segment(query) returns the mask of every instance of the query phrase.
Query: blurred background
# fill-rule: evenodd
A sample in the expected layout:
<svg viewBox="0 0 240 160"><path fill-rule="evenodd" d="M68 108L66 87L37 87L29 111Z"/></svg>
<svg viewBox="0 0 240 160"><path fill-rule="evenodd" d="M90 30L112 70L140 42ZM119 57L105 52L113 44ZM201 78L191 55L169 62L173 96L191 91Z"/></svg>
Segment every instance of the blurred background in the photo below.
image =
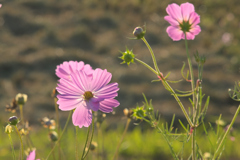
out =
<svg viewBox="0 0 240 160"><path fill-rule="evenodd" d="M166 29L169 24L164 19L167 5L174 2L180 4L186 2L182 0L175 1L169 0L162 1L150 0L104 0L100 1L95 0L7 0L0 1L3 5L0 11L0 106L0 122L5 124L10 114L5 113L5 106L10 103L17 93L24 93L28 95L28 101L24 107L24 117L29 120L30 124L39 124L39 119L45 116L54 117L54 102L51 96L52 91L56 86L58 79L55 74L56 66L66 61L83 61L95 68L106 69L113 74L112 82L118 82L120 90L117 98L121 104L115 111L115 115L108 114L106 121L114 127L116 123L122 120L124 108L134 108L137 104L142 105L143 98L142 93L146 95L147 99L151 99L155 109L159 111L162 117L167 120L175 113L178 118L183 118L181 110L175 100L164 88L160 82L150 82L158 78L147 69L138 63L129 65L122 64L119 58L126 47L133 50L136 57L153 66L150 54L147 48L141 40L133 40L128 38L133 38L132 32L135 27L146 25L146 38L153 49L161 72L166 75L170 72L169 80L181 80L181 68L184 62L187 62L184 41L174 42L167 36ZM200 15L202 32L193 41L189 41L189 49L191 56L198 51L200 55L206 56L207 60L204 67L203 82L203 92L211 97L208 113L212 118L222 114L226 121L230 121L239 103L235 102L229 98L228 89L233 87L236 81L240 80L239 68L240 64L240 5L239 0L224 1L220 0L192 0L188 1L194 4L196 12ZM179 90L190 90L190 82L183 81L172 86ZM181 98L186 107L191 106L187 98ZM68 114L60 111L62 122ZM197 77L197 66L193 58L193 66Z"/></svg>

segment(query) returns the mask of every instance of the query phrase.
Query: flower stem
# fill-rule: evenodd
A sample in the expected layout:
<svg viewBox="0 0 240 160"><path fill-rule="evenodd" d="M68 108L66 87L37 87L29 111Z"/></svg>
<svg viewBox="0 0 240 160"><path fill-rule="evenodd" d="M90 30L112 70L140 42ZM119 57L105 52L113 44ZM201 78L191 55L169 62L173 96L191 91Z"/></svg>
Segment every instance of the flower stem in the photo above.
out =
<svg viewBox="0 0 240 160"><path fill-rule="evenodd" d="M16 158L15 156L15 152L14 148L11 136L11 134L8 134L9 139L11 146L12 150L13 160L17 159Z"/></svg>
<svg viewBox="0 0 240 160"><path fill-rule="evenodd" d="M68 116L67 121L60 136L58 140L55 144L54 146L48 155L46 159L47 160L52 153L55 148L57 144L59 144L60 141L63 135L63 134L65 131L69 122L70 118L72 114L72 111L70 111Z"/></svg>
<svg viewBox="0 0 240 160"><path fill-rule="evenodd" d="M77 139L78 133L78 126L76 126L75 129L75 156L76 160L78 160L78 137Z"/></svg>
<svg viewBox="0 0 240 160"><path fill-rule="evenodd" d="M230 131L239 113L240 109L240 105L239 105L236 112L235 113L235 114L229 126L222 139L217 148L217 149L214 154L213 159L214 160L216 159L220 151L224 144L224 142L226 138L226 137Z"/></svg>
<svg viewBox="0 0 240 160"><path fill-rule="evenodd" d="M92 118L92 133L90 134L92 134L90 139L89 146L85 155L84 155L86 148L87 143L89 135L89 131L88 129L88 134L85 145L81 160L84 160L88 154L89 153L89 149L93 138L94 130L94 118Z"/></svg>
<svg viewBox="0 0 240 160"><path fill-rule="evenodd" d="M125 137L127 130L131 121L131 118L128 118L124 131L120 140L118 143L116 150L112 159L113 160L115 159L115 156L117 160L118 154L119 149L124 137Z"/></svg>
<svg viewBox="0 0 240 160"><path fill-rule="evenodd" d="M20 140L21 146L20 150L21 154L20 160L21 159L22 160L23 158L24 152L23 147L23 143L21 135L16 125L15 124L15 128Z"/></svg>
<svg viewBox="0 0 240 160"><path fill-rule="evenodd" d="M135 58L135 60L142 64L150 70L155 74L158 75L158 73L150 66L144 62L137 58Z"/></svg>
<svg viewBox="0 0 240 160"><path fill-rule="evenodd" d="M186 33L184 33L185 37L185 45L187 56L189 67L190 74L191 78L191 84L193 95L193 122L194 126L192 127L195 127L196 121L196 120L197 114L196 116L197 109L196 98L196 94L194 90L195 90L195 84L193 70L191 60L188 49L188 45L187 40ZM193 129L192 136L192 160L196 160L196 138L195 140L196 133L196 129Z"/></svg>
<svg viewBox="0 0 240 160"><path fill-rule="evenodd" d="M19 105L20 111L21 124L24 124L23 111L23 105L21 104Z"/></svg>
<svg viewBox="0 0 240 160"><path fill-rule="evenodd" d="M145 44L149 50L151 54L155 69L157 72L158 73L160 73L160 71L157 65L157 62L155 56L151 47L148 43L146 39L145 38L144 36L142 39Z"/></svg>
<svg viewBox="0 0 240 160"><path fill-rule="evenodd" d="M59 136L60 134L60 128L59 119L59 115L57 101L58 100L55 96L54 98L54 102L56 115L56 120L57 132ZM61 150L60 146L61 147L60 142L59 141L58 148L58 159L61 160L61 155L60 157Z"/></svg>

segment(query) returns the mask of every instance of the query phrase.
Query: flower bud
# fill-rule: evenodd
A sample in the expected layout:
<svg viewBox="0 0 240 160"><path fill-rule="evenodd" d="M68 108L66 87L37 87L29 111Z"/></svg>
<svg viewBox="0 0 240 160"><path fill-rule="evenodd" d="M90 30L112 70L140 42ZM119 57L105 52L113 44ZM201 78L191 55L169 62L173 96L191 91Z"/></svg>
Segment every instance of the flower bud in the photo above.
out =
<svg viewBox="0 0 240 160"><path fill-rule="evenodd" d="M13 116L8 119L10 120L8 120L10 125L14 125L15 126L20 122L18 118L15 116Z"/></svg>
<svg viewBox="0 0 240 160"><path fill-rule="evenodd" d="M12 126L8 124L5 128L5 133L8 134L12 133L13 131L13 130Z"/></svg>
<svg viewBox="0 0 240 160"><path fill-rule="evenodd" d="M133 32L133 35L136 37L138 38L136 39L140 39L144 37L146 32L147 31L145 31L140 27L136 27Z"/></svg>
<svg viewBox="0 0 240 160"><path fill-rule="evenodd" d="M27 101L28 96L26 94L18 93L15 98L17 102L18 105L24 105Z"/></svg>
<svg viewBox="0 0 240 160"><path fill-rule="evenodd" d="M49 134L49 137L52 142L54 142L58 140L58 136L57 132L53 131L52 130Z"/></svg>
<svg viewBox="0 0 240 160"><path fill-rule="evenodd" d="M93 143L92 141L89 147L90 150L93 151L98 147L98 144L97 143L93 141Z"/></svg>
<svg viewBox="0 0 240 160"><path fill-rule="evenodd" d="M122 64L127 63L129 66L130 63L134 63L134 58L135 56L132 51L133 50L129 51L127 47L125 52L121 52L122 54L123 55L120 57L118 57L124 61L120 64Z"/></svg>
<svg viewBox="0 0 240 160"><path fill-rule="evenodd" d="M133 117L135 117L137 119L144 119L142 118L148 116L146 114L146 110L144 109L144 105L143 107L138 107L134 109L133 110Z"/></svg>
<svg viewBox="0 0 240 160"><path fill-rule="evenodd" d="M124 115L128 117L128 118L132 118L131 117L133 113L134 112L130 109L129 111L126 107L123 111Z"/></svg>

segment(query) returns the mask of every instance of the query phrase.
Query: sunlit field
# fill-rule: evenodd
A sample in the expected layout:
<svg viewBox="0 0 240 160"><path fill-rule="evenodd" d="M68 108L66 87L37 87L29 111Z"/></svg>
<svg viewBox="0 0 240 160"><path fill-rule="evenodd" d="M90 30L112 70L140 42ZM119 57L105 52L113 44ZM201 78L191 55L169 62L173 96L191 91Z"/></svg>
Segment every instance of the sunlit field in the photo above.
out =
<svg viewBox="0 0 240 160"><path fill-rule="evenodd" d="M240 131L239 126L240 76L239 72L240 66L240 4L237 0L227 1L215 0L177 1L167 0L162 2L154 0L125 0L121 1L113 0L96 1L58 0L38 1L24 0L9 0L0 2L0 45L1 49L0 70L0 123L2 127L0 134L0 159L27 160L85 160L191 160L236 160L240 159L239 146Z"/></svg>

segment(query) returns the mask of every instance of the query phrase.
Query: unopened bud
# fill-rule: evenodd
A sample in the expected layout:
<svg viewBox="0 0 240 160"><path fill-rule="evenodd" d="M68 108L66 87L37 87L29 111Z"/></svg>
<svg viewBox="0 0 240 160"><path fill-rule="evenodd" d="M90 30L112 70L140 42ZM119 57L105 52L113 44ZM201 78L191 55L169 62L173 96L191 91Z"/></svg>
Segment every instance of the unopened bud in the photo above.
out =
<svg viewBox="0 0 240 160"><path fill-rule="evenodd" d="M10 125L14 125L15 126L20 122L18 118L15 116L13 116L8 119Z"/></svg>
<svg viewBox="0 0 240 160"><path fill-rule="evenodd" d="M49 134L49 136L50 140L54 142L58 140L58 136L57 132L53 131L52 130Z"/></svg>
<svg viewBox="0 0 240 160"><path fill-rule="evenodd" d="M13 132L13 130L12 126L8 124L5 128L5 133L9 134Z"/></svg>
<svg viewBox="0 0 240 160"><path fill-rule="evenodd" d="M27 101L28 96L26 94L18 93L15 98L18 105L24 105Z"/></svg>
<svg viewBox="0 0 240 160"><path fill-rule="evenodd" d="M123 110L124 115L128 117L128 118L132 118L131 117L133 113L133 112L130 108L130 110L126 108Z"/></svg>
<svg viewBox="0 0 240 160"><path fill-rule="evenodd" d="M95 142L91 142L90 146L89 147L90 150L93 151L98 147L98 144Z"/></svg>
<svg viewBox="0 0 240 160"><path fill-rule="evenodd" d="M138 38L136 39L140 39L144 37L146 32L147 31L145 31L140 27L136 27L133 32L133 35L136 37Z"/></svg>

